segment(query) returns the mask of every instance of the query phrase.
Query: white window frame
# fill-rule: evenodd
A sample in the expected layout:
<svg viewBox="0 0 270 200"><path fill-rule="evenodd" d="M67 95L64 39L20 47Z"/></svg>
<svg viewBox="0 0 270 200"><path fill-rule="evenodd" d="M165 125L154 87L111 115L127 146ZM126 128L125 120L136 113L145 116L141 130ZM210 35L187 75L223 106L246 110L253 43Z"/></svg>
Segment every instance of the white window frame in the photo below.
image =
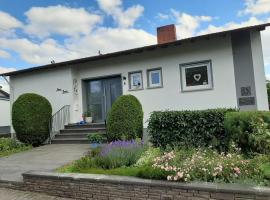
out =
<svg viewBox="0 0 270 200"><path fill-rule="evenodd" d="M147 72L148 88L158 88L163 87L163 78L162 73L162 69L161 67L159 68L148 69ZM152 79L151 74L154 72L158 72L159 74L159 78L160 82L159 83L155 84L152 83Z"/></svg>
<svg viewBox="0 0 270 200"><path fill-rule="evenodd" d="M143 76L142 71L135 71L133 72L129 72L129 90L142 90L143 88ZM134 75L138 75L139 74L141 78L141 85L139 86L134 86L132 85L133 81Z"/></svg>
<svg viewBox="0 0 270 200"><path fill-rule="evenodd" d="M180 64L181 85L181 87L183 92L189 91L204 90L208 90L213 89L213 82L212 71L212 67L211 60L207 60L207 61L194 62L192 63ZM186 85L186 75L185 70L188 68L200 67L204 66L208 66L207 67L208 85L189 86Z"/></svg>

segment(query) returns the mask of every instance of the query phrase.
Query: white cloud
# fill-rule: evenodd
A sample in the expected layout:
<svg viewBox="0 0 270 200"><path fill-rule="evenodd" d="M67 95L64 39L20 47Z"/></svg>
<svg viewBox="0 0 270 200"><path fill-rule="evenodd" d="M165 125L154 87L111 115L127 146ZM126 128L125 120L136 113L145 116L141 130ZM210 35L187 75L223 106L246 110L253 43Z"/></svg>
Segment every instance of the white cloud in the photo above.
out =
<svg viewBox="0 0 270 200"><path fill-rule="evenodd" d="M0 35L10 35L11 32L16 28L22 27L23 24L18 20L16 18L5 12L0 11Z"/></svg>
<svg viewBox="0 0 270 200"><path fill-rule="evenodd" d="M176 26L177 34L179 38L185 38L190 37L195 35L197 30L200 26L202 22L207 22L212 21L213 18L209 16L193 16L186 13L182 13L172 9L171 11L176 20Z"/></svg>
<svg viewBox="0 0 270 200"><path fill-rule="evenodd" d="M122 5L122 0L97 0L98 3L100 8L106 12L107 13L112 14L116 8L117 9L120 8Z"/></svg>
<svg viewBox="0 0 270 200"><path fill-rule="evenodd" d="M154 44L156 43L156 36L150 34L143 30L137 29L132 29L110 28L100 28L91 34L81 38L78 40L70 40L67 44L68 48L74 51L79 52L84 56L97 55L99 49L103 54L116 51L122 50Z"/></svg>
<svg viewBox="0 0 270 200"><path fill-rule="evenodd" d="M270 0L245 0L245 4L246 8L238 13L241 15L244 14L248 14L257 15L270 13Z"/></svg>
<svg viewBox="0 0 270 200"><path fill-rule="evenodd" d="M0 49L0 58L10 58L11 56L8 52Z"/></svg>
<svg viewBox="0 0 270 200"><path fill-rule="evenodd" d="M118 25L119 27L124 28L132 27L136 21L142 14L144 10L144 7L140 5L135 5L130 7L125 10L124 9L122 4L122 0L97 0L98 3L100 8L107 14L112 16L114 20Z"/></svg>
<svg viewBox="0 0 270 200"><path fill-rule="evenodd" d="M11 67L1 67L0 65L0 74L10 72L12 71L16 71L16 69Z"/></svg>
<svg viewBox="0 0 270 200"><path fill-rule="evenodd" d="M224 24L226 25L218 26L210 25L205 29L198 32L198 35L207 34L211 33L220 32L222 31L234 29L242 27L250 26L260 24L265 22L261 20L260 20L255 17L251 17L248 21L246 21L239 23L231 22Z"/></svg>
<svg viewBox="0 0 270 200"><path fill-rule="evenodd" d="M104 28L100 28L87 35L76 38L70 38L66 40L64 44L60 44L56 41L52 39L48 39L36 43L25 38L0 38L0 46L6 49L12 50L18 53L22 59L29 63L38 65L51 63L49 62L54 59L56 63L57 62L89 56L97 55L99 50L103 53L107 53L137 47L148 45L156 43L156 37L148 33L143 30L135 29Z"/></svg>
<svg viewBox="0 0 270 200"><path fill-rule="evenodd" d="M159 14L155 17L158 19L162 20L166 20L170 18L171 17L167 14L161 13L157 13Z"/></svg>
<svg viewBox="0 0 270 200"><path fill-rule="evenodd" d="M25 28L25 32L41 37L49 36L52 34L57 34L69 36L77 36L83 34L89 34L90 32L97 24L102 22L102 17L96 14L90 13L83 8L72 8L59 5L58 6L40 7L33 7L25 13L28 19L28 23Z"/></svg>
<svg viewBox="0 0 270 200"><path fill-rule="evenodd" d="M25 38L11 38L13 39L0 38L0 46L7 48L16 52L20 55L22 59L32 64L46 64L50 63L51 60L55 60L57 62L71 59L78 58L79 54L75 52L71 51L67 49L63 46L59 44L55 40L51 39L47 39L43 41L40 43L35 43Z"/></svg>
<svg viewBox="0 0 270 200"><path fill-rule="evenodd" d="M20 27L22 26L22 23L14 17L7 13L0 11L0 30L7 30Z"/></svg>

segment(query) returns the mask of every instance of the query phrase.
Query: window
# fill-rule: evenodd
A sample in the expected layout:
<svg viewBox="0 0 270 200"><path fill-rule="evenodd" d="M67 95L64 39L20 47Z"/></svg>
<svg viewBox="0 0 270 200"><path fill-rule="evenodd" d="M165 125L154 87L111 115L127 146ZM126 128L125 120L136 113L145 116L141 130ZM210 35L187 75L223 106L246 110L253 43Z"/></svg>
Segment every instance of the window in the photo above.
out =
<svg viewBox="0 0 270 200"><path fill-rule="evenodd" d="M156 68L158 69L151 69L147 71L148 85L149 88L162 87L162 72L161 68Z"/></svg>
<svg viewBox="0 0 270 200"><path fill-rule="evenodd" d="M130 72L129 75L129 82L130 90L136 90L143 89L142 73L141 71L136 71L138 72Z"/></svg>
<svg viewBox="0 0 270 200"><path fill-rule="evenodd" d="M186 64L181 64L180 67L181 75L182 91L202 90L207 89L211 89L213 88L212 77L211 65L211 61L205 61L201 62Z"/></svg>

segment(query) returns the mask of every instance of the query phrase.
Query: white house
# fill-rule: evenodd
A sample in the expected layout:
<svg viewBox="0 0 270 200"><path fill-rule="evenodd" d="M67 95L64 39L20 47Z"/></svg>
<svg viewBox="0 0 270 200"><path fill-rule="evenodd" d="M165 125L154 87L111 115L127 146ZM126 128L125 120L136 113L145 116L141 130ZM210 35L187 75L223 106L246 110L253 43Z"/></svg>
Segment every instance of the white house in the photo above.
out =
<svg viewBox="0 0 270 200"><path fill-rule="evenodd" d="M0 88L0 134L3 133L10 133L10 125L11 121L10 114L10 107L9 94Z"/></svg>
<svg viewBox="0 0 270 200"><path fill-rule="evenodd" d="M267 95L265 83L265 74L260 31L264 30L270 23L253 26L195 37L176 41L175 25L170 25L158 28L157 32L158 44L149 46L73 60L59 63L53 63L47 65L1 74L10 78L10 97L11 105L22 93L36 93L45 97L51 102L54 114L65 105L70 105L70 122L75 123L82 120L82 113L91 107L95 110L94 121L103 122L115 99L122 94L131 94L137 97L143 105L145 128L151 112L158 110L189 110L215 108L238 108L242 110L268 110Z"/></svg>

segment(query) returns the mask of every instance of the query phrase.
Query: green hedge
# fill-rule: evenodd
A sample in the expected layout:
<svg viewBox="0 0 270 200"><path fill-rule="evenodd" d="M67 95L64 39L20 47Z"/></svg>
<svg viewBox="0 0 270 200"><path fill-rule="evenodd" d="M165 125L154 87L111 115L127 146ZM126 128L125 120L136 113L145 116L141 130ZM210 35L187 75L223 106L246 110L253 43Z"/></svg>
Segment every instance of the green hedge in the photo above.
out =
<svg viewBox="0 0 270 200"><path fill-rule="evenodd" d="M226 131L230 136L239 148L240 147L242 152L248 155L255 153L263 153L267 154L270 153L270 112L263 111L259 112L259 111L255 112L250 111L248 112L227 113L225 119L225 127Z"/></svg>
<svg viewBox="0 0 270 200"><path fill-rule="evenodd" d="M27 93L22 95L13 103L12 112L12 124L16 133L17 139L24 143L33 145L34 146L38 146L42 144L48 138L49 134L49 123L51 118L52 112L52 108L50 103L46 98L36 94L31 93Z"/></svg>
<svg viewBox="0 0 270 200"><path fill-rule="evenodd" d="M224 126L224 118L226 113L235 110L231 109L210 109L212 110L194 111L157 111L152 113L149 120L148 130L150 135L150 140L154 146L158 146L164 148L168 145L170 146L193 147L205 147L212 146L221 151L228 149L229 143L229 138L226 136Z"/></svg>
<svg viewBox="0 0 270 200"><path fill-rule="evenodd" d="M125 95L118 97L118 98L113 104L111 110L108 115L107 120L107 137L109 141L113 141L123 139L127 140L131 139L135 139L137 137L142 138L143 126L143 115L142 106L138 99L134 96L130 95Z"/></svg>

